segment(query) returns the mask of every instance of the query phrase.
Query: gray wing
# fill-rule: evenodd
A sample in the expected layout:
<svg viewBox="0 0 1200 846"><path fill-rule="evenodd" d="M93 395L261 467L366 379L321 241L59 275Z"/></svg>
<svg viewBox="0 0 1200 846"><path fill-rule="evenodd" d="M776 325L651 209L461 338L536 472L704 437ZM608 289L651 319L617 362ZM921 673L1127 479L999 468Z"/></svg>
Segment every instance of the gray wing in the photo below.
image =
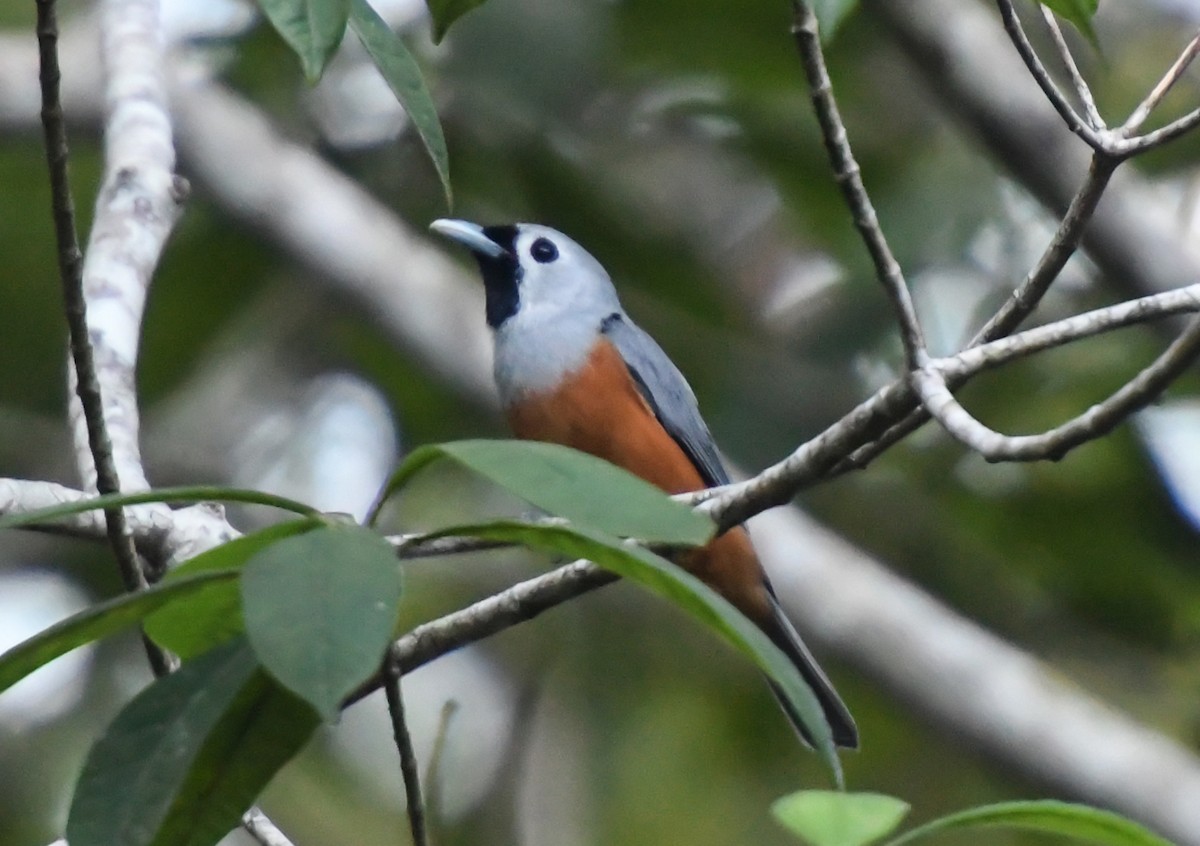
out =
<svg viewBox="0 0 1200 846"><path fill-rule="evenodd" d="M691 460L708 486L728 484L729 479L709 431L700 414L694 394L683 376L653 339L621 313L613 313L602 322L601 331L619 351L641 393L663 426Z"/></svg>

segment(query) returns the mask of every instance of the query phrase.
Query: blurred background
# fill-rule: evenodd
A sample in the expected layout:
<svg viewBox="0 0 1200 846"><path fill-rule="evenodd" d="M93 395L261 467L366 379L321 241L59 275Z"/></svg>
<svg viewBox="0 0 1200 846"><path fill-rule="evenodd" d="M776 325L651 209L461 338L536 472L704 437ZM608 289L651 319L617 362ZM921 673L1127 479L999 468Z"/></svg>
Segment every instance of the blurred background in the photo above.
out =
<svg viewBox="0 0 1200 846"><path fill-rule="evenodd" d="M889 312L827 168L790 35L787 3L732 4L718 0L493 0L464 18L437 47L418 0L374 0L419 55L447 132L458 216L485 222L541 221L572 234L611 270L629 310L687 373L718 441L734 464L750 472L778 460L895 376L901 358ZM226 482L278 491L332 510L361 513L400 454L424 442L506 435L487 386L481 301L463 257L421 239L429 221L447 213L436 177L389 91L350 38L315 89L305 86L294 58L247 2L163 0L169 36L178 51L175 90L217 78L223 110L180 105L180 169L194 188L151 291L139 371L148 475L155 484ZM689 618L629 585L615 585L418 671L404 682L422 761L435 760L433 815L438 844L792 843L767 813L774 797L826 783L816 758L799 747L752 668ZM1154 409L1056 464L989 465L928 426L863 470L803 492L797 503L843 538L1100 698L1194 749L1200 733L1200 578L1195 555L1200 506L1200 382L1189 372ZM1080 145L1060 126L1040 137L1019 102L1028 80L1000 69L1013 58L989 3L875 3L851 16L828 49L834 86L883 225L909 277L935 353L953 353L1024 275L1046 243L1079 172ZM64 413L64 332L37 114L32 2L0 6L0 476L77 482ZM0 698L0 844L45 844L59 835L81 757L109 719L150 676L133 637L75 652ZM974 803L1061 794L966 739L858 667L817 649L862 727L863 749L845 758L849 787L904 797L918 821ZM351 708L275 780L263 805L298 844L393 843L406 836L398 771L381 699ZM1141 160L1106 210L1154 230L1155 262L1125 262L1113 238L1072 262L1038 315L1048 320L1196 278L1169 277L1195 259L1198 145L1195 135ZM1038 432L1096 403L1148 363L1168 338L1160 326L1107 335L982 376L963 394L968 407L1001 432ZM277 197L261 185L293 159L261 160L262 132L361 185L412 234L409 281L456 273L441 302L462 328L460 361L431 357L418 331L426 303L388 297L387 274L355 274L373 233L340 225L336 207L303 206L309 171L297 164ZM12 532L0 539L0 648L120 589L116 570L102 546ZM1200 21L1196 0L1103 3L1097 22L1101 53L1072 38L1104 113L1118 124L1168 66ZM76 198L85 232L101 169L93 4L61 3ZM412 563L406 613L414 625L546 569L549 561L515 551ZM424 478L389 518L408 532L512 506L469 475L443 471ZM953 73L950 35L960 13L982 40ZM1154 122L1194 107L1200 87L1190 73ZM249 530L262 515L232 512L234 524ZM979 116L987 107L1011 109L997 125Z"/></svg>

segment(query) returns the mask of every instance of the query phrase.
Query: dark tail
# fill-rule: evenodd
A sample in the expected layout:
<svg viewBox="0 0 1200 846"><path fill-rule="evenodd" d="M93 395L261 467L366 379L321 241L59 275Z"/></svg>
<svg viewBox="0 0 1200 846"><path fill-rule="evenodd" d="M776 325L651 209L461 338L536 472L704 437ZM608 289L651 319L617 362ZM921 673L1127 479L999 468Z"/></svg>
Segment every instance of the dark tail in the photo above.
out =
<svg viewBox="0 0 1200 846"><path fill-rule="evenodd" d="M831 728L833 740L836 746L855 750L859 746L858 730L849 711L773 596L772 607L775 625L763 629L793 662L815 695ZM802 738L811 746L813 741L802 721L775 684L771 682L771 687L788 718Z"/></svg>

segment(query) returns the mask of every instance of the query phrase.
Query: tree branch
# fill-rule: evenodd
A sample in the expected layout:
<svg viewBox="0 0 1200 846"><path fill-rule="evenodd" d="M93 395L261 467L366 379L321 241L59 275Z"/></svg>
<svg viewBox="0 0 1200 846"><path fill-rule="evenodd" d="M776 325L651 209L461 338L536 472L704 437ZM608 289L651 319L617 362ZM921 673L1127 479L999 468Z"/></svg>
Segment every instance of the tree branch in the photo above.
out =
<svg viewBox="0 0 1200 846"><path fill-rule="evenodd" d="M419 767L406 720L401 687L402 672L395 661L385 661L383 682L395 742L400 759L400 766L405 788L407 810L413 846L428 846L428 837L425 818L425 808L420 783Z"/></svg>
<svg viewBox="0 0 1200 846"><path fill-rule="evenodd" d="M1200 52L1200 34L1196 34L1191 40L1168 70L1147 96L1132 112L1119 131L1126 135L1132 135L1144 122L1178 81ZM1182 120L1197 120L1197 112L1193 112ZM1148 138L1152 133L1142 137Z"/></svg>
<svg viewBox="0 0 1200 846"><path fill-rule="evenodd" d="M1084 108L1088 124L1100 133L1106 129L1105 121L1098 110L1091 90L1079 69L1064 36L1055 14L1046 6L1040 5L1042 15L1063 65L1067 70L1080 101Z"/></svg>
<svg viewBox="0 0 1200 846"><path fill-rule="evenodd" d="M1107 152L1104 136L1082 119L1056 85L1031 44L1011 0L997 0L997 5L1006 31L1031 75L1070 130L1081 138L1097 152Z"/></svg>
<svg viewBox="0 0 1200 846"><path fill-rule="evenodd" d="M69 332L72 369L77 375L75 389L84 424L76 430L82 432L83 448L79 452L95 469L95 484L100 493L119 493L120 484L105 418L101 393L89 331L82 265L68 173L69 152L59 92L61 75L57 55L58 30L54 0L38 0L38 31L42 95L42 117L49 170L62 291ZM106 534L117 561L126 591L136 591L147 584L123 510L118 507L105 510ZM166 672L169 664L161 650L143 637L149 661L157 674Z"/></svg>
<svg viewBox="0 0 1200 846"><path fill-rule="evenodd" d="M908 369L914 369L922 364L925 347L923 335L907 283L880 227L877 215L862 180L861 171L849 144L847 132L834 97L821 46L816 16L809 5L801 0L793 0L793 33L808 84L815 112L834 175L852 215L852 219L873 261L877 275L891 302L898 322Z"/></svg>

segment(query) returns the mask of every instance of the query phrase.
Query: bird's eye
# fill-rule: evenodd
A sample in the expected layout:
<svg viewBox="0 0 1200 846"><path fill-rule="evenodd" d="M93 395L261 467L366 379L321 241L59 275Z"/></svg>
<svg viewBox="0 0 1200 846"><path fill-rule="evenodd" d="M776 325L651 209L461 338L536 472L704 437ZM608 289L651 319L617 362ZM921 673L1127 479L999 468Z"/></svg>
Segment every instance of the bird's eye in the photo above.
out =
<svg viewBox="0 0 1200 846"><path fill-rule="evenodd" d="M549 240L545 238L539 238L533 242L530 248L530 254L538 263L548 263L553 261L558 258L559 253L557 247Z"/></svg>

